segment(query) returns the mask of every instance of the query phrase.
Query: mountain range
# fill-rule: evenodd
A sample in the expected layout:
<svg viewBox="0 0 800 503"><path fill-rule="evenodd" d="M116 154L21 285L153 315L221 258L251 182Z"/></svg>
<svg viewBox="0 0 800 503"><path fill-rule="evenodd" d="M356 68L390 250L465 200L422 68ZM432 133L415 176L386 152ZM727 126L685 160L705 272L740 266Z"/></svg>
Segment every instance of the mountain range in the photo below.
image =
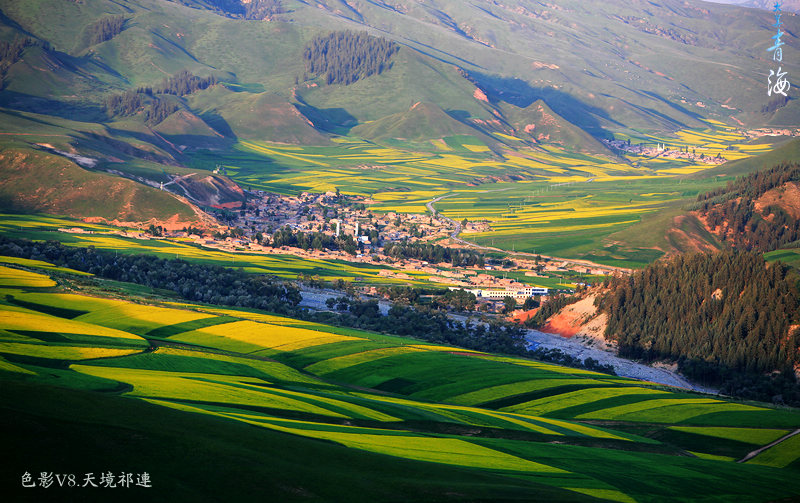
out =
<svg viewBox="0 0 800 503"><path fill-rule="evenodd" d="M774 21L771 13L697 1L566 0L558 2L503 1L323 0L308 2L297 0L81 0L58 2L1 0L0 9L1 64L0 125L6 146L53 156L62 151L95 160L94 169L136 181L169 182L166 171L178 176L193 174L191 153L201 148L227 152L241 139L325 146L333 136L350 133L375 141L433 139L456 133L476 136L496 152L518 144L507 136L521 137L527 144L548 143L614 157L599 141L622 131L669 132L689 127L705 127L710 119L737 126L792 125L800 123L800 105L792 99L767 104L766 78L772 63L768 52ZM783 68L792 76L798 69L798 16L786 13ZM346 44L360 36L369 41L367 53L359 54ZM3 185L3 196L16 204L18 186ZM212 202L191 191L183 193L194 205ZM28 201L26 208L45 210L46 205ZM96 216L121 217L116 208ZM322 52L312 53L321 44L334 44ZM80 217L81 209L66 212ZM553 118L548 127L543 115Z"/></svg>

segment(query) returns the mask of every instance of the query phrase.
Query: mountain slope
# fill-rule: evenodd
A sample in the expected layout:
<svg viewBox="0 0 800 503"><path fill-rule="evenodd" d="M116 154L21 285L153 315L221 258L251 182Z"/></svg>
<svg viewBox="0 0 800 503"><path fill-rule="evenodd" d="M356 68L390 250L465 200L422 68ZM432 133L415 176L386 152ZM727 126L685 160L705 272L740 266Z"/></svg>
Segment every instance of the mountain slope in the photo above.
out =
<svg viewBox="0 0 800 503"><path fill-rule="evenodd" d="M390 139L399 139L417 141L440 138L457 135L467 135L480 136L490 141L490 139L473 128L456 120L435 104L418 102L411 107L408 111L394 114L355 127L350 131L352 135L375 141L380 141Z"/></svg>
<svg viewBox="0 0 800 503"><path fill-rule="evenodd" d="M567 0L553 4L511 0L503 3L482 1L468 3L443 0L435 4L406 0L386 2L349 1L346 8L336 0L320 0L314 8L301 2L285 2L294 11L280 17L309 26L340 24L345 17L353 24L390 37L431 56L463 67L486 89L524 106L543 97L562 117L595 133L599 128L627 126L663 129L698 125L700 115L727 121L731 113L752 124L765 120L759 111L766 98L766 88L754 74L766 74L770 65L766 51L774 31L771 13L694 1L666 0L657 4L649 2ZM784 54L796 53L799 47L797 38L787 34ZM798 17L785 15L786 33L798 33ZM796 121L800 105L789 102L789 116L773 120ZM790 72L799 70L797 59L784 61Z"/></svg>
<svg viewBox="0 0 800 503"><path fill-rule="evenodd" d="M611 155L610 151L601 143L593 137L554 112L544 100L539 99L526 107L522 108L507 104L501 108L505 115L506 119L514 128L517 135L524 138L530 138L538 143L552 143L557 144L569 150L582 151Z"/></svg>
<svg viewBox="0 0 800 503"><path fill-rule="evenodd" d="M101 218L109 221L134 222L156 219L165 222L169 227L178 228L202 221L190 205L178 200L168 193L125 179L105 174L86 171L67 159L50 154L21 149L5 149L0 155L0 205L5 210L58 214L79 218Z"/></svg>

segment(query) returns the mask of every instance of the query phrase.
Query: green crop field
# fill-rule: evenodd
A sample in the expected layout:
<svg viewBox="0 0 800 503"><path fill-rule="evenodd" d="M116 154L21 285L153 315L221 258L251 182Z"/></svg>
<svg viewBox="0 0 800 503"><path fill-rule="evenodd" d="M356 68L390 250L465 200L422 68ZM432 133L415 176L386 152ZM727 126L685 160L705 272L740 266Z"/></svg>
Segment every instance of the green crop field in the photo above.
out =
<svg viewBox="0 0 800 503"><path fill-rule="evenodd" d="M725 183L731 176L687 177L716 167L690 160L626 154L621 158L577 153L555 146L526 147L513 142L501 154L479 149L476 137L470 145L459 137L448 137L424 147L398 142L388 147L353 137L340 137L330 146L292 146L243 140L229 158L211 152L194 154L193 161L199 169L210 169L222 159L230 175L244 187L294 195L300 191L322 192L335 190L370 197L370 209L376 212L426 213L425 204L437 197L448 196L436 204L436 209L449 218L487 221L492 230L460 236L474 243L510 251L533 252L560 257L577 258L626 267L639 267L652 261L669 249L664 225L636 225L660 215L676 214L697 195ZM673 150L685 149L710 158L720 155L730 161L740 161L771 151L769 143L750 144L730 127L712 120L705 129L682 130L670 137L639 133L618 137L649 145L662 144ZM637 231L626 233L633 226Z"/></svg>
<svg viewBox="0 0 800 503"><path fill-rule="evenodd" d="M94 246L95 248L128 254L145 254L166 259L178 258L197 263L220 265L224 267L239 268L255 274L267 274L293 280L305 275L331 281L341 279L354 282L380 285L403 284L430 285L428 275L415 271L400 271L410 276L412 280L400 280L379 275L388 267L379 264L350 262L342 260L326 260L305 258L287 254L249 253L245 250L234 252L202 247L187 240L137 239L117 235L120 229L109 226L90 224L73 220L43 215L0 214L0 232L10 237L24 238L36 240L56 240L66 245L82 247ZM92 233L59 233L58 228L68 228L77 226Z"/></svg>
<svg viewBox="0 0 800 503"><path fill-rule="evenodd" d="M0 292L0 378L7 393L21 385L45 394L53 384L104 397L116 395L145 407L173 411L189 428L202 418L214 419L222 430L241 424L256 428L252 435L291 435L292 442L320 442L349 454L384 456L386 463L424 463L444 469L466 470L461 484L468 484L472 473L502 479L515 488L524 481L552 488L554 501L596 497L618 501L661 500L664 494L682 494L683 479L691 472L693 494L737 494L755 500L797 495L791 487L774 484L795 471L796 450L790 440L764 452L745 465L731 462L800 426L800 413L654 387L638 381L522 359L470 351L403 338L294 320L267 313L177 303L156 305L66 293L45 275L27 270L48 264L8 264ZM621 463L636 463L659 479L648 482L603 467ZM747 478L748 486L736 483L724 488L715 482L722 477ZM323 470L315 475L327 481Z"/></svg>
<svg viewBox="0 0 800 503"><path fill-rule="evenodd" d="M143 411L169 410L186 425L187 435L207 417L223 430L246 424L254 437L291 434L285 441L333 446L345 455L382 455L386 463L421 463L440 468L465 470L457 487L468 487L475 476L499 477L512 487L532 483L551 488L553 501L595 497L617 501L661 500L680 493L688 472L701 494L736 495L755 500L797 495L792 487L774 484L794 471L793 443L769 449L744 466L730 462L800 426L800 412L744 404L651 386L637 381L526 360L424 343L410 339L297 321L267 313L182 304L155 305L66 293L45 275L18 269L26 264L8 264L7 278L18 278L17 283L0 285L0 379L6 394L20 386L43 393L53 384L98 396L101 402L114 394L141 406ZM645 481L606 467L634 462L659 480ZM743 479L749 483L719 487L719 478Z"/></svg>
<svg viewBox="0 0 800 503"><path fill-rule="evenodd" d="M800 458L800 436L796 435L773 447L767 449L750 460L749 463L783 468L792 465L798 466L797 462Z"/></svg>

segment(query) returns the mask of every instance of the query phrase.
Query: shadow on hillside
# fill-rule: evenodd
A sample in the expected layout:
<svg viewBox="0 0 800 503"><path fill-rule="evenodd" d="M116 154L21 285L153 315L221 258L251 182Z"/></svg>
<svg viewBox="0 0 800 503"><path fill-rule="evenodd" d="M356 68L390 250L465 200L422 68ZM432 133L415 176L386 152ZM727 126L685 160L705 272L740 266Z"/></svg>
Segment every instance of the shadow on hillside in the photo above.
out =
<svg viewBox="0 0 800 503"><path fill-rule="evenodd" d="M29 112L82 122L101 122L107 118L103 107L97 104L70 102L49 99L9 90L4 90L0 95L0 106L23 112Z"/></svg>
<svg viewBox="0 0 800 503"><path fill-rule="evenodd" d="M215 111L208 111L198 115L207 125L219 133L235 142L239 140L233 130L225 119Z"/></svg>
<svg viewBox="0 0 800 503"><path fill-rule="evenodd" d="M470 72L471 79L482 89L486 92L490 100L495 102L502 101L524 109L539 99L544 100L551 109L568 121L595 136L605 136L605 131L598 118L605 120L619 126L624 126L610 117L608 113L603 109L584 102L565 92L551 88L533 87L525 81L517 78L503 77L475 72Z"/></svg>
<svg viewBox="0 0 800 503"><path fill-rule="evenodd" d="M154 152L136 147L125 141L125 138L153 145L171 154L175 152L163 141L152 135L138 132L112 128L108 127L107 130L110 136L103 135L84 131L85 139L80 142L100 151L105 151L112 150L108 152L120 157L126 156L162 164L178 166L180 163L175 158L164 156Z"/></svg>
<svg viewBox="0 0 800 503"><path fill-rule="evenodd" d="M703 120L703 116L697 113L687 109L669 100L654 92L650 91L640 91L644 94L650 97L663 103L673 109L684 115L688 116L696 120L701 121Z"/></svg>
<svg viewBox="0 0 800 503"><path fill-rule="evenodd" d="M310 120L316 129L328 133L346 135L352 128L358 124L358 120L346 110L342 108L334 108L322 109L311 106L303 101L299 101L295 106L303 116Z"/></svg>
<svg viewBox="0 0 800 503"><path fill-rule="evenodd" d="M649 117L653 123L665 128L674 129L682 129L688 127L686 124L681 121L669 116L662 112L653 108L635 104L627 100L617 98L623 103L635 110Z"/></svg>

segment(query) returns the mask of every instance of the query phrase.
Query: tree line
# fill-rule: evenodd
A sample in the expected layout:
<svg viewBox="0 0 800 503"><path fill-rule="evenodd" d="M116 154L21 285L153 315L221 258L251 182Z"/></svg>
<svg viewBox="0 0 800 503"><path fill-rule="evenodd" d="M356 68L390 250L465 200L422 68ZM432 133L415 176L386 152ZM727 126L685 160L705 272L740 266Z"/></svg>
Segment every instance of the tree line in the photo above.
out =
<svg viewBox="0 0 800 503"><path fill-rule="evenodd" d="M795 218L783 208L778 205L771 205L760 211L756 209L756 200L772 189L783 187L788 183L800 182L800 163L781 164L781 165L738 178L724 187L699 195L697 203L692 207L702 215L711 229L716 231L720 239L729 243L732 247L744 250L771 251L798 242L800 238L800 219Z"/></svg>
<svg viewBox="0 0 800 503"><path fill-rule="evenodd" d="M399 242L389 242L385 244L383 248L384 254L396 260L401 259L415 259L435 264L449 262L455 267L470 267L474 266L483 267L485 263L484 255L477 252L465 249L450 248L435 244L404 241Z"/></svg>
<svg viewBox="0 0 800 503"><path fill-rule="evenodd" d="M201 77L197 76L186 70L182 70L172 76L163 79L161 83L155 86L138 88L137 92L152 96L155 94L169 94L177 96L184 96L189 95L217 84L218 80L215 76Z"/></svg>
<svg viewBox="0 0 800 503"><path fill-rule="evenodd" d="M767 264L759 253L727 251L714 254L696 254L676 257L668 262L655 263L629 276L607 279L609 290L595 301L599 309L608 315L606 337L618 341L620 356L648 361L667 360L678 361L681 371L690 377L714 384L729 384L734 376L749 376L756 380L774 371L791 373L800 360L800 311L800 279L796 271L779 263Z"/></svg>
<svg viewBox="0 0 800 503"><path fill-rule="evenodd" d="M217 79L213 76L205 77L199 77L184 70L172 76L164 79L159 85L148 87L142 87L121 93L114 94L106 98L105 103L106 114L110 118L124 116L129 116L142 113L145 123L151 126L157 125L181 107L171 99L165 99L162 95L173 95L182 97L207 88L217 83Z"/></svg>
<svg viewBox="0 0 800 503"><path fill-rule="evenodd" d="M299 291L295 286L275 277L248 274L241 270L231 269L215 265L197 264L180 259L165 259L144 255L126 255L89 248L68 247L56 241L38 242L0 236L0 254L46 261L61 266L93 274L98 277L144 285L152 288L169 290L190 301L261 309L283 314L291 314L301 299Z"/></svg>
<svg viewBox="0 0 800 503"><path fill-rule="evenodd" d="M288 226L284 226L273 233L269 244L273 247L290 246L300 248L306 251L310 249L321 250L342 250L349 254L354 255L357 253L358 245L352 235L342 235L338 238L333 237L321 232L312 232L294 231Z"/></svg>
<svg viewBox="0 0 800 503"><path fill-rule="evenodd" d="M391 67L391 58L399 49L399 45L389 40L371 36L364 32L355 32L347 30L334 32L327 35L319 35L314 37L304 49L303 54L306 70L310 74L315 76L325 75L326 84L341 84L348 85L366 77L379 74Z"/></svg>
<svg viewBox="0 0 800 503"><path fill-rule="evenodd" d="M274 277L246 273L240 269L231 269L218 266L191 263L181 259L161 259L147 255L123 255L90 247L86 248L70 247L55 241L39 242L0 236L0 255L41 260L72 269L91 273L98 277L144 285L152 288L168 290L189 301L258 309L326 324L356 328L400 335L482 351L496 352L535 358L613 373L613 368L599 366L593 361L582 362L556 351L528 351L522 327L496 320L487 324L456 321L447 317L446 313L431 307L395 304L385 316L379 310L377 301L366 301L345 297L336 300L337 311L313 312L298 306L302 298L296 286Z"/></svg>
<svg viewBox="0 0 800 503"><path fill-rule="evenodd" d="M90 45L98 44L112 39L123 31L127 18L121 14L117 16L106 16L99 19L86 27L86 34Z"/></svg>

